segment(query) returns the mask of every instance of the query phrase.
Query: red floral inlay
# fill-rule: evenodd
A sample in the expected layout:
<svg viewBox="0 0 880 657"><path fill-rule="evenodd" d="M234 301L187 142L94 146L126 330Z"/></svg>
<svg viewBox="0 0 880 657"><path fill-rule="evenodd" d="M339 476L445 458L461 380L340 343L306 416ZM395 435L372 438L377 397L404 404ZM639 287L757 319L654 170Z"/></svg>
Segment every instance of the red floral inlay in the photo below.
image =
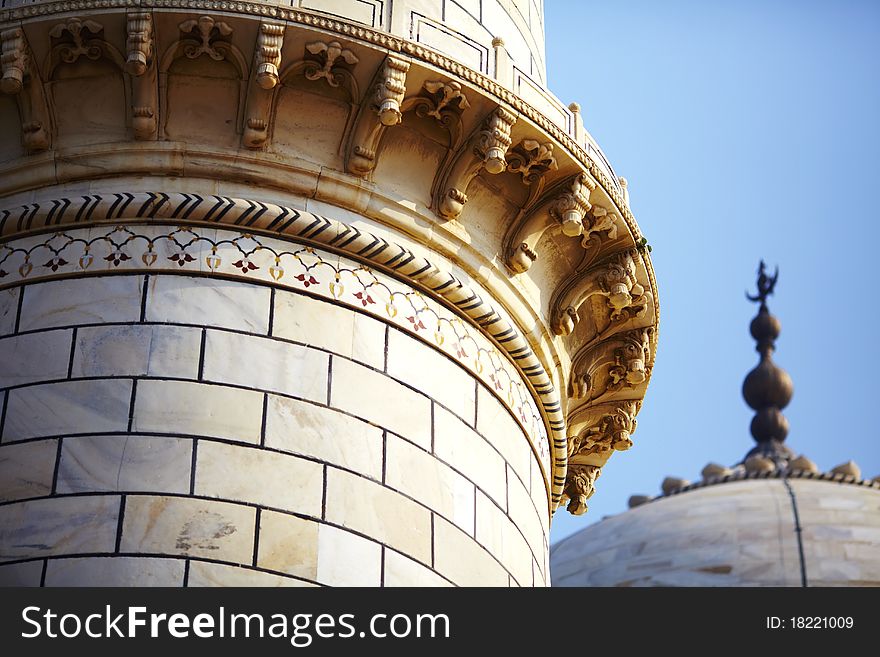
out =
<svg viewBox="0 0 880 657"><path fill-rule="evenodd" d="M414 316L408 316L406 319L413 325L413 329L417 332L421 329L426 329L426 327L421 320Z"/></svg>
<svg viewBox="0 0 880 657"><path fill-rule="evenodd" d="M353 295L362 302L362 306L365 307L370 304L375 304L375 302L370 295L364 292L358 292Z"/></svg>
<svg viewBox="0 0 880 657"><path fill-rule="evenodd" d="M243 258L231 264L236 267L240 269L246 275L249 271L253 271L260 268L248 259Z"/></svg>
<svg viewBox="0 0 880 657"><path fill-rule="evenodd" d="M122 262L129 260L130 256L118 250L112 252L103 259L111 263L115 266L118 266Z"/></svg>
<svg viewBox="0 0 880 657"><path fill-rule="evenodd" d="M460 343L456 342L454 345L455 353L458 358L463 358L468 356L464 349Z"/></svg>
<svg viewBox="0 0 880 657"><path fill-rule="evenodd" d="M318 285L319 281L310 275L307 278L305 274L298 274L295 278L303 283L307 288L311 285Z"/></svg>
<svg viewBox="0 0 880 657"><path fill-rule="evenodd" d="M186 263L194 261L195 259L193 256L183 251L168 257L170 260L176 262L182 268Z"/></svg>
<svg viewBox="0 0 880 657"><path fill-rule="evenodd" d="M43 265L44 267L51 268L53 272L58 270L58 268L64 265L68 264L68 262L59 256L56 256Z"/></svg>

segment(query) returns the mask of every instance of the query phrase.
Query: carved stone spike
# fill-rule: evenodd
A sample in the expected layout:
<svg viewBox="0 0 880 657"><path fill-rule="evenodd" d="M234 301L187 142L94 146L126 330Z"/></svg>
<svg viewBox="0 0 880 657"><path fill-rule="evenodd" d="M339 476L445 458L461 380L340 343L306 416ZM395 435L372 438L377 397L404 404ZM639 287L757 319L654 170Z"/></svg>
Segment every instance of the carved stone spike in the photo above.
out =
<svg viewBox="0 0 880 657"><path fill-rule="evenodd" d="M631 252L627 251L577 277L565 287L562 293L551 303L551 326L556 335L567 335L572 332L579 318L578 312L582 304L591 296L600 295L607 297L608 321L617 324L623 323L628 320L644 316L652 297L637 280L635 263Z"/></svg>
<svg viewBox="0 0 880 657"><path fill-rule="evenodd" d="M464 149L458 153L444 184L437 203L438 213L446 219L456 219L461 213L467 201L466 190L472 179L483 169L492 174L498 174L506 169L506 153L511 143L510 133L517 117L499 106L487 117L480 129L471 139Z"/></svg>
<svg viewBox="0 0 880 657"><path fill-rule="evenodd" d="M95 60L99 59L103 53L99 45L91 42L103 31L103 25L92 20L82 20L78 18L72 18L66 22L57 24L48 32L50 36L64 41L59 47L58 53L61 61L70 64L74 63L79 57L85 55L88 59Z"/></svg>
<svg viewBox="0 0 880 657"><path fill-rule="evenodd" d="M17 94L22 90L24 79L29 63L23 32L21 28L11 28L0 33L0 40L2 47L0 54L0 66L2 66L2 81L0 81L0 89L4 93L12 95Z"/></svg>
<svg viewBox="0 0 880 657"><path fill-rule="evenodd" d="M153 32L152 15L147 12L132 12L127 15L127 57L124 69L132 76L140 76L144 74L151 62L153 54Z"/></svg>
<svg viewBox="0 0 880 657"><path fill-rule="evenodd" d="M800 455L789 461L788 466L791 471L802 471L812 473L818 473L819 471L817 464L804 455Z"/></svg>
<svg viewBox="0 0 880 657"><path fill-rule="evenodd" d="M664 495L669 495L678 490L690 485L690 481L680 478L667 476L663 481L661 485L661 489Z"/></svg>
<svg viewBox="0 0 880 657"><path fill-rule="evenodd" d="M773 472L776 468L776 464L770 459L762 456L758 454L754 454L744 461L744 466L747 473L766 473Z"/></svg>
<svg viewBox="0 0 880 657"><path fill-rule="evenodd" d="M328 43L317 41L305 44L306 50L317 57L321 65L320 69L314 62L304 69L305 77L310 80L316 80L325 79L331 87L339 87L339 81L333 69L340 65L336 61L340 59L346 64L353 66L359 62L359 58L350 50L342 47L338 41L332 41Z"/></svg>
<svg viewBox="0 0 880 657"><path fill-rule="evenodd" d="M267 90L274 88L279 83L279 70L282 59L282 47L284 32L284 25L262 22L260 28L256 48L255 60L256 68L256 79L258 84L262 89Z"/></svg>
<svg viewBox="0 0 880 657"><path fill-rule="evenodd" d="M561 194L550 207L550 214L562 227L563 233L570 237L580 236L584 231L583 221L586 214L592 206L589 201L589 196L592 188L588 183L588 179L582 174L574 179L568 189Z"/></svg>
<svg viewBox="0 0 880 657"><path fill-rule="evenodd" d="M180 31L185 34L192 34L197 44L185 44L184 49L184 55L190 59L195 59L204 54L217 61L222 61L225 57L224 53L217 49L217 42L222 37L227 37L232 34L234 28L222 21L217 21L211 16L202 16L197 19L192 19L184 21L179 24Z"/></svg>
<svg viewBox="0 0 880 657"><path fill-rule="evenodd" d="M562 497L562 504L568 502L567 510L574 515L583 515L588 509L586 502L595 493L595 481L601 474L601 467L593 465L570 464L568 470Z"/></svg>
<svg viewBox="0 0 880 657"><path fill-rule="evenodd" d="M709 463L701 470L701 476L705 482L705 480L712 480L731 475L733 470L725 466L715 463Z"/></svg>
<svg viewBox="0 0 880 657"><path fill-rule="evenodd" d="M507 154L507 170L512 173L517 173L521 175L523 183L527 185L532 185L549 171L558 169L558 165L553 154L553 145L549 142L542 143L531 139L524 139Z"/></svg>
<svg viewBox="0 0 880 657"><path fill-rule="evenodd" d="M408 62L389 55L384 61L379 71L373 92L365 99L366 106L361 108L353 134L347 167L350 172L363 177L374 169L376 156L385 129L401 122L402 118L401 106L404 100L406 75L410 67Z"/></svg>

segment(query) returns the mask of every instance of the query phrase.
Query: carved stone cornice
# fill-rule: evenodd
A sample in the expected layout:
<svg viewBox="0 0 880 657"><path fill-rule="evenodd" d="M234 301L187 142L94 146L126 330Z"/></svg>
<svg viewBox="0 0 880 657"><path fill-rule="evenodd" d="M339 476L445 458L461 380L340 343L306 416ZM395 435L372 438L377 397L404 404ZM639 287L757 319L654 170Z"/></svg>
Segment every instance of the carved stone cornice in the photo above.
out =
<svg viewBox="0 0 880 657"><path fill-rule="evenodd" d="M516 116L499 106L484 120L480 128L459 151L453 158L450 166L445 174L441 173L436 186L435 203L438 214L449 220L457 219L468 200L466 193L467 187L476 175L483 169L491 174L499 174L507 168L506 155L511 142L510 131L516 121Z"/></svg>
<svg viewBox="0 0 880 657"><path fill-rule="evenodd" d="M402 119L401 105L404 101L406 89L406 74L411 66L408 62L389 55L383 62L373 86L373 94L368 94L361 106L349 146L346 166L348 171L360 176L366 176L374 169L379 145L386 129L400 123Z"/></svg>
<svg viewBox="0 0 880 657"><path fill-rule="evenodd" d="M641 256L633 249L619 253L581 274L577 274L562 286L551 302L551 328L558 335L569 335L580 318L579 313L581 306L591 297L597 295L605 297L604 308L596 319L603 326L610 324L618 327L632 319L644 317L653 301L652 295L638 280L635 259Z"/></svg>

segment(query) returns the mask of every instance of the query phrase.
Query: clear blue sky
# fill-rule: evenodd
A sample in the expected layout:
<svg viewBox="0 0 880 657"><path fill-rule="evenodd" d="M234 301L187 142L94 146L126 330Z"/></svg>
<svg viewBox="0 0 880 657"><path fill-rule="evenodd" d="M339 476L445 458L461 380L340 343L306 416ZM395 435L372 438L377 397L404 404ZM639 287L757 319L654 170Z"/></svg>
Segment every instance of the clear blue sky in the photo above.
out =
<svg viewBox="0 0 880 657"><path fill-rule="evenodd" d="M880 181L880 2L848 0L829 2L766 0L714 2L545 0L549 87L562 101L581 103L585 124L620 175L629 179L632 210L652 246L661 302L660 344L653 376L630 451L615 454L605 468L587 514L576 518L561 510L553 519L552 542L608 515L624 511L630 493L657 494L666 474L696 480L706 462L733 464L753 445L748 428L752 413L741 398L742 378L758 361L747 326L757 309L743 297L747 287L753 289L759 258L780 267L779 283L768 307L783 323L775 359L794 379L795 395L785 413L792 427L786 444L815 461L823 471L852 458L867 478L880 474L878 431L880 342L877 338L877 197Z"/></svg>

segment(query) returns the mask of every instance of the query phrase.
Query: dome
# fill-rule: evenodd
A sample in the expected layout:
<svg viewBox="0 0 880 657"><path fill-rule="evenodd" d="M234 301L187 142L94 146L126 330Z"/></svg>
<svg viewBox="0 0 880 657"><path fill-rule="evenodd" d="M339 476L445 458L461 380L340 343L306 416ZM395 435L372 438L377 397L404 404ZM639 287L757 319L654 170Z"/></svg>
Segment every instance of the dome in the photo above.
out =
<svg viewBox="0 0 880 657"><path fill-rule="evenodd" d="M698 484L597 522L551 547L550 559L553 586L880 586L880 484L837 472L825 474L799 471L785 475L777 471L769 473L733 473L718 483Z"/></svg>

